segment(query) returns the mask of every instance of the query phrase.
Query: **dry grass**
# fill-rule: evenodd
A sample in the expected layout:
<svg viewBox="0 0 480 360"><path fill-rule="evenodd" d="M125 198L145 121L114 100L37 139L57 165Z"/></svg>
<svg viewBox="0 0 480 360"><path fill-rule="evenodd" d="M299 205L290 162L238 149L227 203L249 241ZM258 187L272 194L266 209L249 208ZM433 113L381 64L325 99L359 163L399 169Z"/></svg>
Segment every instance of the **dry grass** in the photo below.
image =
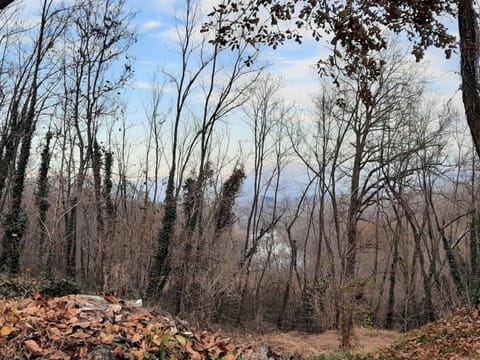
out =
<svg viewBox="0 0 480 360"><path fill-rule="evenodd" d="M337 332L331 330L318 334L304 334L296 332L282 333L273 333L261 335L249 335L235 338L236 342L248 343L253 345L263 343L270 345L275 350L283 354L290 354L297 353L307 358L324 354L336 353L339 349L340 343ZM354 348L351 352L369 352L391 345L400 334L399 332L377 329L357 328L355 334Z"/></svg>

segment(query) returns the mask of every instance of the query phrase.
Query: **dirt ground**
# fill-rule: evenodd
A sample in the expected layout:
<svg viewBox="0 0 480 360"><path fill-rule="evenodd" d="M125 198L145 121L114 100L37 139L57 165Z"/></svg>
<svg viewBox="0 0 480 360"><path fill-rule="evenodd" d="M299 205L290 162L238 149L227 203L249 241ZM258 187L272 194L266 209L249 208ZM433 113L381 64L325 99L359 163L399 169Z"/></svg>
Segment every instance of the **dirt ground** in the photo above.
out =
<svg viewBox="0 0 480 360"><path fill-rule="evenodd" d="M244 343L258 344L263 343L268 344L275 350L283 354L292 354L297 353L306 357L310 357L323 354L334 353L339 350L339 335L334 331L327 331L320 334L304 334L296 332L284 333L273 333L262 335L250 335L237 337L238 341ZM397 332L377 329L357 328L355 334L355 346L352 352L368 352L385 347L395 342L395 339L401 334Z"/></svg>

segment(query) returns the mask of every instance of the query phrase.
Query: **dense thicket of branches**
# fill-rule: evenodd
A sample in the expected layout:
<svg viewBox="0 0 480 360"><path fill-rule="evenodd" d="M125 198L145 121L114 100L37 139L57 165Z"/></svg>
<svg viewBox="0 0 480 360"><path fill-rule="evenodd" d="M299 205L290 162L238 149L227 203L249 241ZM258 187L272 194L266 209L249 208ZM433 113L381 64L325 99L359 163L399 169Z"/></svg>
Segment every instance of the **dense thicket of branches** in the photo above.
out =
<svg viewBox="0 0 480 360"><path fill-rule="evenodd" d="M418 63L423 57L426 49L431 46L445 49L446 58L450 58L455 45L455 37L444 23L447 16L455 16L458 22L461 65L460 69L464 109L477 154L480 157L480 100L477 77L479 56L477 15L473 0L455 2L447 1L408 1L401 0L383 1L313 1L291 0L286 1L270 0L243 0L232 2L219 2L210 14L211 21L204 24L203 32L214 30L214 37L210 42L235 48L246 42L255 47L262 43L276 48L290 38L301 44L304 34L310 34L317 42L325 38L332 47L331 54L325 59L319 59L318 66L319 74L332 76L337 84L339 77L346 76L357 80L360 86L357 92L367 108L376 106L375 97L368 83L372 80L378 80L384 71L385 61L377 56L379 51L388 48L387 37L389 32L405 34L412 45L412 51ZM357 233L357 217L364 194L359 193L359 177L365 137L357 131L356 151L352 176L349 212L347 226L349 250L346 255L346 277L354 277ZM342 310L342 346L349 348L353 325L350 305ZM453 277L458 281L456 273L456 263L450 252L446 249ZM366 129L370 122L368 113L364 120ZM352 298L341 300L352 304ZM428 303L430 296L429 291L425 296ZM430 319L434 317L430 311Z"/></svg>
<svg viewBox="0 0 480 360"><path fill-rule="evenodd" d="M369 13L364 1L330 6L330 2L257 2L275 10L266 25L291 18L305 3L297 28L316 29L318 36L334 35L333 44L352 51L340 60L340 51L321 66L336 79L322 78L306 109L299 109L281 97L282 81L260 64L261 53L228 34L234 23L242 28L248 42L278 43L286 36L300 40L298 32L262 32L255 7L232 22L233 2L217 9L218 42L209 45L210 35L199 31L205 19L195 1L187 1L176 22L178 67L155 75L149 99L145 102L144 139L137 143L140 133L120 96L133 75L130 50L135 38L131 25L133 14L122 1L77 0L69 6L45 0L38 26L23 28L13 7L0 12L0 87L0 161L1 271L35 273L50 277L72 277L88 288L144 297L175 313L203 323L222 322L242 326L292 328L311 331L340 328L344 345L348 346L354 324L407 329L434 319L456 306L479 304L480 236L478 167L464 121L453 105L431 101L424 69L395 41L387 42L376 27L354 28L361 10L381 25L404 14L391 24L418 41L412 50L418 55L430 44L450 48L452 40L436 15L457 12L452 4L444 2L373 2L381 11ZM330 16L350 11L347 22ZM411 22L412 28L401 27L400 19ZM425 21L414 26L420 13Z"/></svg>

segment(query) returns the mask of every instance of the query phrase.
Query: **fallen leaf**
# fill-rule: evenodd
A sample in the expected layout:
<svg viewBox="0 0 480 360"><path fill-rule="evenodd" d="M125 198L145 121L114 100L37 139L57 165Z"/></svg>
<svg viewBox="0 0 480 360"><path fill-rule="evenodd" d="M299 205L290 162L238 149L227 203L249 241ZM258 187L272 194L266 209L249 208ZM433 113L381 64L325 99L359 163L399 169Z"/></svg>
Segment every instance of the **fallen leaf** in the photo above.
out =
<svg viewBox="0 0 480 360"><path fill-rule="evenodd" d="M34 290L32 293L32 296L34 300L37 300L41 298L41 295L39 291L38 290Z"/></svg>
<svg viewBox="0 0 480 360"><path fill-rule="evenodd" d="M121 301L120 300L117 296L113 295L105 295L103 296L106 301L110 303L117 304Z"/></svg>
<svg viewBox="0 0 480 360"><path fill-rule="evenodd" d="M142 341L143 337L143 336L137 333L136 333L132 335L131 339L133 343L138 343Z"/></svg>
<svg viewBox="0 0 480 360"><path fill-rule="evenodd" d="M105 344L111 344L113 343L115 338L114 335L110 334L100 333L100 341Z"/></svg>
<svg viewBox="0 0 480 360"><path fill-rule="evenodd" d="M123 307L119 304L110 304L108 307L108 311L111 313L116 314L120 312L121 312L122 308Z"/></svg>
<svg viewBox="0 0 480 360"><path fill-rule="evenodd" d="M55 327L51 327L47 329L47 331L49 339L53 340L57 340L65 336L65 334Z"/></svg>
<svg viewBox="0 0 480 360"><path fill-rule="evenodd" d="M71 358L69 355L62 351L58 350L54 350L52 351L51 351L46 354L45 355L46 358L50 360L70 360Z"/></svg>
<svg viewBox="0 0 480 360"><path fill-rule="evenodd" d="M76 308L69 308L67 312L73 317L77 316L80 312L80 310Z"/></svg>
<svg viewBox="0 0 480 360"><path fill-rule="evenodd" d="M79 349L79 354L80 358L84 358L87 354L88 352L88 348L85 346L84 346Z"/></svg>
<svg viewBox="0 0 480 360"><path fill-rule="evenodd" d="M12 307L8 307L4 312L4 317L5 321L10 323L15 324L20 321L20 318L18 314L16 309Z"/></svg>
<svg viewBox="0 0 480 360"><path fill-rule="evenodd" d="M43 349L33 340L28 340L24 342L25 347L27 352L32 354L35 355L40 355L43 353Z"/></svg>
<svg viewBox="0 0 480 360"><path fill-rule="evenodd" d="M230 343L226 345L225 348L229 351L234 351L236 350L236 346L234 344Z"/></svg>
<svg viewBox="0 0 480 360"><path fill-rule="evenodd" d="M8 326L3 326L0 331L0 336L5 337L11 334L13 330Z"/></svg>
<svg viewBox="0 0 480 360"><path fill-rule="evenodd" d="M33 315L37 314L38 310L38 307L35 305L31 305L27 307L24 311L25 314L28 315Z"/></svg>
<svg viewBox="0 0 480 360"><path fill-rule="evenodd" d="M90 350L103 343L109 345L117 357L132 359L141 358L146 351L158 356L162 353L169 359L181 359L204 360L210 355L225 356L224 360L234 360L236 355L242 355L242 348L231 344L229 339L223 339L217 334L197 330L177 329L175 321L156 313L143 310L133 312L113 298L107 300L97 296L84 296L68 295L60 298L37 297L20 301L0 300L0 359L13 357L15 353L26 354L26 358L34 358L64 360L88 358ZM12 337L12 333L16 334L21 332L29 337L18 336Z"/></svg>
<svg viewBox="0 0 480 360"><path fill-rule="evenodd" d="M91 335L83 332L77 332L72 334L69 336L75 338L80 339L85 339L91 337Z"/></svg>
<svg viewBox="0 0 480 360"><path fill-rule="evenodd" d="M192 346L189 341L186 345L187 352L189 353L190 357L190 359L195 360L201 360L202 357L201 357L200 353L194 350L193 350Z"/></svg>
<svg viewBox="0 0 480 360"><path fill-rule="evenodd" d="M114 353L117 357L122 358L124 357L124 351L122 347L118 346L114 348Z"/></svg>

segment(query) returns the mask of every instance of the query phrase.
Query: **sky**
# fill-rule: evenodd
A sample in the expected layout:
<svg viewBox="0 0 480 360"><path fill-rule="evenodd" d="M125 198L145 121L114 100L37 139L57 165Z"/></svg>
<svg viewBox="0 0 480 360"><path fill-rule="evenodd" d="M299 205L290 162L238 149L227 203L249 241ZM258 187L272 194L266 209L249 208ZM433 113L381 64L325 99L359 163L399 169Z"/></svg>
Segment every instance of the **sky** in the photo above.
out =
<svg viewBox="0 0 480 360"><path fill-rule="evenodd" d="M171 66L175 58L174 50L175 32L175 15L181 15L181 10L185 5L186 0L125 0L127 8L133 9L137 14L133 22L139 34L138 41L132 49L132 53L137 59L135 68L136 74L133 85L138 88L147 88L155 71L162 68ZM275 50L270 48L262 49L261 60L271 63L270 71L283 77L286 87L282 92L290 99L300 102L309 101L305 96L305 89L316 90L318 82L314 67L317 60L329 52L324 43L305 38L303 44L299 45L293 42L289 42ZM430 49L427 53L425 59L428 65L428 74L431 78L433 83L431 89L446 98L452 97L458 88L459 81L458 70L459 64L458 57L454 56L449 60L445 59L443 51L436 49ZM41 0L23 0L27 17L38 16ZM209 12L219 0L199 0L203 11ZM447 24L456 34L456 26L451 19L446 19Z"/></svg>
<svg viewBox="0 0 480 360"><path fill-rule="evenodd" d="M139 10L135 21L140 34L139 40L135 47L135 51L137 58L137 85L147 85L150 77L149 73L159 67L169 63L171 59L168 49L175 37L174 22L175 14L180 12L185 0L127 0L127 5ZM261 59L271 63L270 72L281 75L286 85L282 91L282 95L299 104L309 102L305 92L314 93L318 86L318 78L315 72L315 63L329 52L324 43L305 38L303 44L299 45L293 42L289 42L275 50L268 48L262 49ZM460 98L458 94L459 80L458 71L459 63L458 58L454 56L449 61L445 57L442 50L430 49L427 53L424 61L427 65L427 73L431 81L430 89L437 100L441 98L447 100L452 98L456 104L460 104ZM208 12L215 4L217 0L200 0L203 8ZM455 31L455 24L447 20L454 33Z"/></svg>
<svg viewBox="0 0 480 360"><path fill-rule="evenodd" d="M144 108L151 93L152 80L156 72L163 70L174 72L178 69L178 56L175 45L176 37L175 16L181 16L186 0L126 0L126 7L136 12L132 25L138 30L138 40L129 52L137 59L134 66L135 76L130 83L130 87L126 92L125 99L128 103L128 117L134 129L130 132L138 134L138 143L144 142L144 128L145 115ZM316 42L306 37L301 45L292 41L274 50L267 47L261 49L259 61L269 63L268 71L282 78L284 85L279 94L290 103L294 103L298 108L308 108L310 96L318 91L319 81L315 69L316 62L330 53L324 42ZM454 56L448 61L441 50L431 48L425 55L426 74L430 80L429 95L437 104L450 100L463 112L459 89L460 79L458 74L459 62L458 57ZM233 142L246 135L248 128L236 120L228 125L228 130L233 136ZM26 17L38 17L41 0L24 0ZM203 11L208 13L218 0L199 0ZM455 23L450 23L453 32L455 32Z"/></svg>
<svg viewBox="0 0 480 360"><path fill-rule="evenodd" d="M140 99L137 103L137 111L134 104L130 105L132 114L141 114L141 102L148 96L149 84L155 71L161 68L173 69L178 58L174 51L175 33L175 14L180 15L186 0L127 0L127 5L137 9L138 13L135 20L136 26L139 32L139 38L133 50L137 59L135 85L130 99ZM323 41L318 42L306 37L301 45L291 41L274 50L267 47L261 49L260 60L270 63L269 72L281 76L285 85L279 94L288 101L295 103L297 107L308 108L310 101L310 96L317 92L319 88L318 76L315 70L315 65L319 59L324 58L329 54L329 50ZM445 57L443 51L438 49L429 49L423 62L426 69L425 75L429 78L428 96L437 104L449 101L455 105L462 115L463 110L459 88L460 80L458 72L459 60L455 54L449 61ZM235 136L246 136L248 129L237 121L229 125L235 142ZM205 12L209 12L218 0L200 0ZM447 23L454 33L457 27L452 20L447 19ZM413 55L410 60L414 62Z"/></svg>
<svg viewBox="0 0 480 360"><path fill-rule="evenodd" d="M125 0L127 8L133 9L136 13L133 23L138 32L138 40L130 52L136 57L135 76L131 83L132 91L128 92L128 98L131 113L140 114L151 87L152 79L155 73L163 69L174 71L179 58L175 51L176 32L175 27L175 16L182 14L182 10L187 0ZM281 92L282 96L300 106L308 106L309 96L317 91L319 82L315 69L315 65L317 61L328 54L329 50L322 41L316 42L306 37L301 45L289 41L275 50L268 48L262 48L260 55L260 61L270 63L268 71L282 78L285 85ZM458 73L459 61L455 54L449 61L445 57L442 50L430 49L426 54L424 62L427 66L427 75L430 80L430 88L431 96L437 101L443 101L452 100L456 105L461 106L461 97L458 90L460 81ZM38 16L41 0L24 0L26 16L31 17ZM203 12L208 13L219 0L198 0ZM454 34L456 30L455 23L450 19L445 20Z"/></svg>

